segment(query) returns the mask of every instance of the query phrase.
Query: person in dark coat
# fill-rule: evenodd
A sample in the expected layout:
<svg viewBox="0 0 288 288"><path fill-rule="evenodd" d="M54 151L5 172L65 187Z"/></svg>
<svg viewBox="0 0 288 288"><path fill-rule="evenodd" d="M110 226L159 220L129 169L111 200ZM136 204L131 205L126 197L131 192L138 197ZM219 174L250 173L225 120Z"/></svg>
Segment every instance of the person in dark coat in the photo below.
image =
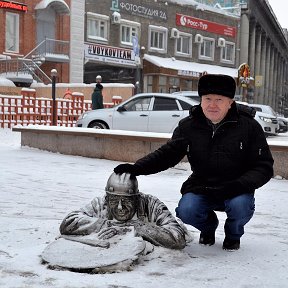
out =
<svg viewBox="0 0 288 288"><path fill-rule="evenodd" d="M176 215L185 223L191 225L200 230L199 244L213 245L215 241L215 232L219 222L215 211L225 211L227 216L224 227L225 235L222 248L226 250L236 250L240 248L240 239L244 232L244 225L252 218L255 209L254 198L255 190L267 183L273 175L273 159L262 128L254 118L255 110L247 106L238 104L233 100L236 88L236 84L233 78L227 75L207 74L200 78L198 84L198 92L201 99L201 104L191 107L189 116L180 121L171 138L168 142L155 151L140 159L134 164L121 164L114 168L114 172L120 174L125 172L135 175L146 175L160 172L176 165L186 156L193 172L183 184L181 190L182 196L176 209Z"/></svg>
<svg viewBox="0 0 288 288"><path fill-rule="evenodd" d="M99 109L100 109L104 108L103 101L103 95L102 93L103 87L102 83L101 85L102 78L99 74L96 78L96 85L92 94L92 110Z"/></svg>

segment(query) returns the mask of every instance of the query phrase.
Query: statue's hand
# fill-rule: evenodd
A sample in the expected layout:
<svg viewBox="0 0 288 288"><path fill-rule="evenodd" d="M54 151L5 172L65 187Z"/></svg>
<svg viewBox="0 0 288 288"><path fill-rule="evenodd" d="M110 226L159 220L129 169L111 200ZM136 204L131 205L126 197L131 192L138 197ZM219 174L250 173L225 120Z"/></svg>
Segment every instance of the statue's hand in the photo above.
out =
<svg viewBox="0 0 288 288"><path fill-rule="evenodd" d="M140 221L134 224L135 233L135 236L141 236L141 237L149 235L151 233L150 228L150 227L149 223L146 223L142 221Z"/></svg>
<svg viewBox="0 0 288 288"><path fill-rule="evenodd" d="M126 227L112 226L114 227L110 227L102 229L98 234L98 238L101 239L107 239L111 238L116 235L122 235L126 234L126 233L131 231L131 229L127 227Z"/></svg>
<svg viewBox="0 0 288 288"><path fill-rule="evenodd" d="M125 225L128 226L134 226L135 236L144 236L148 232L149 234L149 231L151 224L145 222L139 219L135 219L137 220L131 220L126 222Z"/></svg>

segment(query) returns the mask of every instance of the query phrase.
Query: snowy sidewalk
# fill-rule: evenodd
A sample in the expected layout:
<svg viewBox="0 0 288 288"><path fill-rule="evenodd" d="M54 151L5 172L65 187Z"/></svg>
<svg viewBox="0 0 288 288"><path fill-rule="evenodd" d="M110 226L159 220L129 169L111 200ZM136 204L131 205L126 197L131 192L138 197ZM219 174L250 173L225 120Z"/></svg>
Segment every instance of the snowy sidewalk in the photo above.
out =
<svg viewBox="0 0 288 288"><path fill-rule="evenodd" d="M288 218L287 204L288 200L288 181L274 179L256 192L256 211L254 217L246 226L246 232L241 241L241 249L233 253L221 250L223 238L224 213L219 213L220 224L216 236L216 245L209 247L204 247L198 244L199 231L189 227L195 238L183 251L176 251L159 248L149 255L130 272L91 275L62 271L50 270L40 263L40 255L46 246L53 241L58 234L59 224L68 212L83 206L96 196L104 195L104 187L113 169L119 162L55 154L34 149L20 148L20 134L1 130L0 135L0 189L1 193L0 212L0 287L10 288L25 287L57 287L61 288L98 287L110 288L183 287L239 288L254 287L280 288L287 287L288 279L288 234L287 230ZM190 173L187 164L153 175L138 177L140 191L158 196L173 213L180 197L179 190L182 183Z"/></svg>

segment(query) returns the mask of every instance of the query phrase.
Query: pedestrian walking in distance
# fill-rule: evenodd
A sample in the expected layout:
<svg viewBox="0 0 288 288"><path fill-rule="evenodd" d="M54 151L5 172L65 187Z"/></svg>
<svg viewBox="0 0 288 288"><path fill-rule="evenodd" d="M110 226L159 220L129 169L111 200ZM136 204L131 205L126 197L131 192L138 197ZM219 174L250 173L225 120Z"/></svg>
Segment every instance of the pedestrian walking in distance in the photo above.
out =
<svg viewBox="0 0 288 288"><path fill-rule="evenodd" d="M103 85L101 84L102 80L102 78L99 74L96 78L96 85L92 94L92 110L99 109L100 109L104 108L103 101L103 93L102 95Z"/></svg>

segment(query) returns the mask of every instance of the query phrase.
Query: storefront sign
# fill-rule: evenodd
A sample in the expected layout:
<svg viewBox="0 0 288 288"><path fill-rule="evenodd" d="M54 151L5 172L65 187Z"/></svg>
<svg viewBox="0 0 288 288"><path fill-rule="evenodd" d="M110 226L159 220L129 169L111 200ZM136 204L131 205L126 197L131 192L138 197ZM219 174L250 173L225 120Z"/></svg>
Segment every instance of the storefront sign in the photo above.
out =
<svg viewBox="0 0 288 288"><path fill-rule="evenodd" d="M195 71L183 70L178 70L178 75L181 76L188 76L198 78L202 75L200 75L201 73Z"/></svg>
<svg viewBox="0 0 288 288"><path fill-rule="evenodd" d="M139 4L135 3L137 1L132 1L112 0L111 2L111 6L110 10L120 12L127 13L133 15L147 18L152 19L163 20L167 21L167 9L163 9L163 7L158 7L155 5L150 5L147 3L141 3L139 0Z"/></svg>
<svg viewBox="0 0 288 288"><path fill-rule="evenodd" d="M233 37L236 37L236 28L234 27L229 26L220 24L197 18L177 13L176 16L176 25L187 27L194 29L210 32L217 34L222 35Z"/></svg>
<svg viewBox="0 0 288 288"><path fill-rule="evenodd" d="M85 60L91 60L103 62L108 63L113 63L122 65L135 66L136 66L135 57L134 51L129 49L125 49L117 47L108 46L95 44L85 44Z"/></svg>
<svg viewBox="0 0 288 288"><path fill-rule="evenodd" d="M18 3L17 2L5 1L0 1L0 8L12 9L13 10L21 11L25 12L28 11L27 5Z"/></svg>

